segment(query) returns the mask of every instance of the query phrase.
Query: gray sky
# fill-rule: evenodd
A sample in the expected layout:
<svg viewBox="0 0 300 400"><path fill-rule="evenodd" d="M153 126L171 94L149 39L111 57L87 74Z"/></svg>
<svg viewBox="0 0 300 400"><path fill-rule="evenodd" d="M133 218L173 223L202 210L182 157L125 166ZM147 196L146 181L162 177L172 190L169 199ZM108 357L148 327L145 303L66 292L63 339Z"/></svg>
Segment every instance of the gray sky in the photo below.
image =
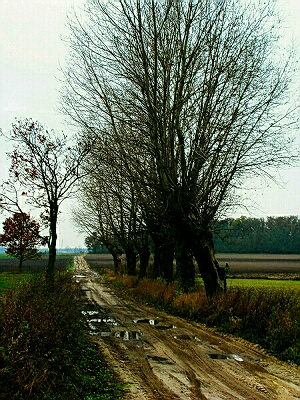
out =
<svg viewBox="0 0 300 400"><path fill-rule="evenodd" d="M0 0L0 127L4 132L8 133L15 118L26 117L38 120L46 127L67 131L68 127L63 124L63 118L56 110L58 105L59 75L59 67L64 65L68 47L61 41L61 36L66 36L68 32L65 26L66 14L74 5L76 9L84 4L84 0ZM300 215L300 164L296 168L277 171L277 177L281 182L280 186L259 180L252 180L245 183L245 187L240 189L247 195L250 215L254 217L261 217L281 215ZM284 44L294 40L297 53L297 58L300 63L300 0L277 0L280 12L285 20L285 29ZM84 246L83 236L78 234L71 222L70 203L64 205L59 230L58 247ZM5 175L8 165L5 161L5 153L8 145L1 138L0 143L0 160L1 176ZM300 86L299 66L295 74L295 95L299 100ZM236 210L234 216L249 215L245 210ZM297 134L297 143L300 148L300 130Z"/></svg>

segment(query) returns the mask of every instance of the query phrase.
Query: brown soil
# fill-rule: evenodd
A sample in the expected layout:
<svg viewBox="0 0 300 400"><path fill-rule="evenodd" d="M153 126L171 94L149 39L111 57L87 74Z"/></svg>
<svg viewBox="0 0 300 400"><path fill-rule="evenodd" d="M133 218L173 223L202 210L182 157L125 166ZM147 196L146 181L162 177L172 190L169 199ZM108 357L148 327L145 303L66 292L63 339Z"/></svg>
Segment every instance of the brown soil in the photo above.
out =
<svg viewBox="0 0 300 400"><path fill-rule="evenodd" d="M300 255L288 255L258 254L217 254L216 256L220 265L223 266L227 263L229 267L228 277L233 277L237 275L251 275L254 277L259 277L264 278L267 276L270 278L278 276L281 279L300 279Z"/></svg>
<svg viewBox="0 0 300 400"><path fill-rule="evenodd" d="M48 260L48 256L45 256L40 259L25 260L22 267L22 272L28 272L32 273L37 272L42 272L46 271ZM15 258L0 258L0 273L4 272L17 273L19 272L19 260ZM74 257L66 255L68 256L57 256L55 264L55 271L65 271L69 264L73 261Z"/></svg>
<svg viewBox="0 0 300 400"><path fill-rule="evenodd" d="M147 400L151 399L155 400L180 399L187 400L206 399L210 400L249 399L259 400L268 399L288 400L300 398L300 376L298 367L282 363L267 355L259 346L231 336L221 334L200 324L190 322L164 313L116 294L111 284L102 280L98 274L90 269L83 257L76 257L74 279L85 291L87 300L83 312L86 317L90 332L113 367L122 380L129 383L127 399Z"/></svg>

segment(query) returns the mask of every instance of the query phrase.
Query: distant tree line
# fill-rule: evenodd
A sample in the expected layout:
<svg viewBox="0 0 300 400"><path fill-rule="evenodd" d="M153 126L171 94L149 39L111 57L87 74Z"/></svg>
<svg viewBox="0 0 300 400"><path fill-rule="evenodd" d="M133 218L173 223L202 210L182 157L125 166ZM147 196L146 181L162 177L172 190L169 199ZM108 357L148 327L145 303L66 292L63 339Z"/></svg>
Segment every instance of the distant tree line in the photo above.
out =
<svg viewBox="0 0 300 400"><path fill-rule="evenodd" d="M218 221L215 225L214 232L214 237L215 251L219 253L260 253L283 254L300 254L300 222L298 216L288 216L260 218L247 218L243 216L237 219L229 218Z"/></svg>
<svg viewBox="0 0 300 400"><path fill-rule="evenodd" d="M94 234L85 238L85 244L88 251L88 253L95 254L109 254L109 251L105 245L98 239L97 240L97 235L95 232Z"/></svg>

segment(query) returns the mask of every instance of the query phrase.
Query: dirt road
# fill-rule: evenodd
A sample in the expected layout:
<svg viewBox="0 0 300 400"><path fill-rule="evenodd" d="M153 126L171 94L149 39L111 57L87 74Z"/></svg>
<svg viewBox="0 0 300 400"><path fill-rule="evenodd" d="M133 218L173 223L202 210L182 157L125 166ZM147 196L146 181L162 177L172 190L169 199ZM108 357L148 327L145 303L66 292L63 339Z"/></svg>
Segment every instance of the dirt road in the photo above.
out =
<svg viewBox="0 0 300 400"><path fill-rule="evenodd" d="M87 299L84 312L91 332L118 375L126 382L130 382L128 390L128 399L146 400L150 399L157 400L178 399L187 400L206 399L210 400L253 399L257 400L270 399L275 400L300 399L300 369L280 362L268 356L258 347L243 340L218 333L200 324L192 323L128 300L121 299L114 293L112 285L103 281L99 276L89 268L83 257L76 257L74 278L86 293Z"/></svg>

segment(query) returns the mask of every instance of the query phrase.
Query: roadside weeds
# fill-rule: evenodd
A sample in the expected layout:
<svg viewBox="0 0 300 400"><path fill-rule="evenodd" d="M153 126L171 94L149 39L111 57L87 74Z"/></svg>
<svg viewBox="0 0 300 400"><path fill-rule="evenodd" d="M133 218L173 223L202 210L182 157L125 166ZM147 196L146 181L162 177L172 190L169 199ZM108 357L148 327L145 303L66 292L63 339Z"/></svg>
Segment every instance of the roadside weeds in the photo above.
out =
<svg viewBox="0 0 300 400"><path fill-rule="evenodd" d="M216 327L219 331L232 334L262 346L265 350L283 361L291 362L300 365L300 295L299 290L290 290L275 288L260 288L230 287L226 293L210 299L206 297L203 285L198 285L188 293L181 293L176 283L168 283L160 279L156 280L146 279L139 280L135 277L124 275L114 276L106 270L106 278L111 280L114 285L128 294L139 298L174 315L205 324L210 327Z"/></svg>
<svg viewBox="0 0 300 400"><path fill-rule="evenodd" d="M61 274L56 276L54 286L50 287L44 276L36 276L17 289L9 290L2 296L0 306L0 399L33 399L62 400L67 398L89 400L120 399L123 395L123 385L118 381L100 353L97 345L93 343L88 336L80 308L82 292L73 285L70 274Z"/></svg>

